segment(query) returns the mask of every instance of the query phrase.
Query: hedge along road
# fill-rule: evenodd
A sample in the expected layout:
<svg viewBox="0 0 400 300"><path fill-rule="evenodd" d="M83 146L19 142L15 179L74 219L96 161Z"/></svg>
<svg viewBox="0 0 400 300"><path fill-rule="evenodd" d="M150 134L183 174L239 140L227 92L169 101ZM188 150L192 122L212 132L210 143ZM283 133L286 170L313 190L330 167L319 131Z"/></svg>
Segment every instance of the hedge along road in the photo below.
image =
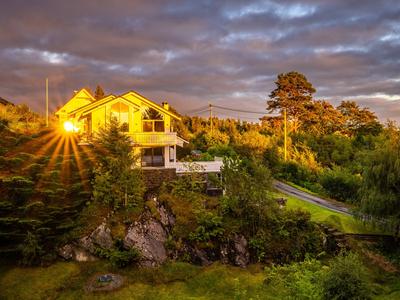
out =
<svg viewBox="0 0 400 300"><path fill-rule="evenodd" d="M321 207L346 215L353 216L352 214L348 212L348 208L346 206L331 202L318 197L299 190L287 184L277 181L273 182L273 187L282 192L289 195Z"/></svg>

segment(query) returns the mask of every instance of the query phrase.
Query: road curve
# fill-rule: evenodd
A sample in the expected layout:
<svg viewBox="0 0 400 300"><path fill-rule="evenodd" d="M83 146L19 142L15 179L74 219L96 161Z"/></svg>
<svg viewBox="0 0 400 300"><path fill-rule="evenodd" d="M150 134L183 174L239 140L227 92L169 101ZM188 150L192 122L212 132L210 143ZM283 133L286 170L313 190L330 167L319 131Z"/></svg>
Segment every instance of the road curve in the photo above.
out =
<svg viewBox="0 0 400 300"><path fill-rule="evenodd" d="M305 192L299 190L287 184L283 183L279 181L275 181L272 186L278 190L284 193L302 200L333 211L343 214L347 215L352 216L352 214L348 212L348 207L332 202L323 199L316 196L311 195Z"/></svg>

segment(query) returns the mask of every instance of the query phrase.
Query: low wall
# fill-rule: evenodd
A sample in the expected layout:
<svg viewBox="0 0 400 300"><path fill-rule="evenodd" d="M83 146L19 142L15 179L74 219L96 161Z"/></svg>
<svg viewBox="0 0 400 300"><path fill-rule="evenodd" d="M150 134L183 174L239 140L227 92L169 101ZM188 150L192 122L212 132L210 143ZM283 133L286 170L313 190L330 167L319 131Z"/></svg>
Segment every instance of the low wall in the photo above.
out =
<svg viewBox="0 0 400 300"><path fill-rule="evenodd" d="M144 177L145 183L146 188L149 189L156 188L160 186L165 182L169 182L177 179L176 171L177 170L173 168L171 169L165 169L159 168L161 169L143 169L142 168Z"/></svg>

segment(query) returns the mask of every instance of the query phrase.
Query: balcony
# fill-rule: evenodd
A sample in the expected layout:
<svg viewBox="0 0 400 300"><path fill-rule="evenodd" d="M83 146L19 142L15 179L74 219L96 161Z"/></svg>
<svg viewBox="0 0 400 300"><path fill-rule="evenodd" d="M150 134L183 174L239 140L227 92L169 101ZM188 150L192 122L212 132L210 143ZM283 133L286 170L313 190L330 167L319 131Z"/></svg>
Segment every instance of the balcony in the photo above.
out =
<svg viewBox="0 0 400 300"><path fill-rule="evenodd" d="M140 145L146 146L159 145L175 145L177 142L177 136L176 132L146 132L144 133L126 133L131 139L133 143Z"/></svg>
<svg viewBox="0 0 400 300"><path fill-rule="evenodd" d="M222 161L197 161L195 162L172 162L166 163L165 168L175 168L177 174L182 173L198 172L203 173L207 173L211 172L216 173L221 172L220 168L224 165Z"/></svg>

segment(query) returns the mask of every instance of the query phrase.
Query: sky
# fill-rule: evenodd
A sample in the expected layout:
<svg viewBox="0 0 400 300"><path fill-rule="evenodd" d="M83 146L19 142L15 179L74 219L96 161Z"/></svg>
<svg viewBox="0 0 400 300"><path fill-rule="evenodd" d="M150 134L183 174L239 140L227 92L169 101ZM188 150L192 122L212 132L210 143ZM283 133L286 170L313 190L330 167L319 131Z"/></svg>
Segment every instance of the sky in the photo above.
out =
<svg viewBox="0 0 400 300"><path fill-rule="evenodd" d="M56 1L52 0L2 0L0 4L0 97L16 104L26 103L34 111L45 113L46 103L46 77L49 81L49 110L54 111L69 100L75 91L89 86L93 91L99 83L107 94L120 95L132 90L159 104L166 100L181 113L205 106L209 102L222 107L259 112L261 114L250 114L216 109L212 112L219 118L238 118L255 122L267 113L266 108L269 94L275 89L278 74L295 71L304 75L317 91L313 99L324 99L336 107L343 101L354 101L362 108L367 107L379 117L379 121L383 123L389 118L400 123L400 4L398 0L307 0L301 1L201 0L153 0L149 1L123 0ZM207 110L201 116L208 116Z"/></svg>

